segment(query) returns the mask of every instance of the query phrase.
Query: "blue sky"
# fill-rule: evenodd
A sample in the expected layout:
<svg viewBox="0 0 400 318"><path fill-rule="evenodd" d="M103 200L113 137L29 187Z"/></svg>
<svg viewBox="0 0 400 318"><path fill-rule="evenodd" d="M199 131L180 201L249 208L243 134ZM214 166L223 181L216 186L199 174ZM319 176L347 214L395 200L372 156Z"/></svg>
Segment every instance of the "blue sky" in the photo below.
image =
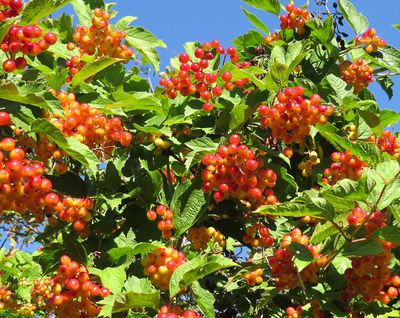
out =
<svg viewBox="0 0 400 318"><path fill-rule="evenodd" d="M198 1L176 0L164 1L134 0L114 0L118 3L115 8L119 13L118 17L130 15L139 17L134 23L150 30L167 44L168 48L159 50L163 68L169 64L169 59L181 53L184 42L197 41L203 42L218 39L226 46L237 36L247 32L250 28L254 28L248 21L242 12L241 6L258 15L271 31L279 27L279 19L271 14L250 7L240 0L206 0ZM379 34L390 44L396 47L400 47L400 33L391 26L396 23L400 25L400 0L382 0L378 2L370 0L353 0L354 6L369 19L370 25L376 28ZM381 108L390 108L397 111L400 104L400 93L394 95L393 99L389 102L386 96L377 84L372 84L372 88L377 98ZM396 79L395 91L400 88L400 79ZM303 5L305 1L295 1L295 5ZM281 1L285 4L289 1ZM315 0L310 0L311 4Z"/></svg>

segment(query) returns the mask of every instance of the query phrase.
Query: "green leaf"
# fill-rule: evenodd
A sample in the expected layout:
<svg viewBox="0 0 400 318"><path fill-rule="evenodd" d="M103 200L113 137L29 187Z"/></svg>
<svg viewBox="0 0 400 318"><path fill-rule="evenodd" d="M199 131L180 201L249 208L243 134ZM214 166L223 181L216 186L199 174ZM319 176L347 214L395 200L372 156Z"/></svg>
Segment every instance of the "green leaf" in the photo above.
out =
<svg viewBox="0 0 400 318"><path fill-rule="evenodd" d="M55 143L58 147L66 152L70 156L74 159L78 161L83 165L93 171L97 171L97 165L99 164L99 160L91 150L85 145L81 143L73 137L69 137L65 138L59 129L45 119L36 119L32 124L32 131L38 133L44 134L51 142Z"/></svg>
<svg viewBox="0 0 400 318"><path fill-rule="evenodd" d="M67 4L71 2L71 0L30 0L27 5L23 11L20 23L20 25L31 25L40 20L48 16L54 12L58 10Z"/></svg>
<svg viewBox="0 0 400 318"><path fill-rule="evenodd" d="M87 79L93 76L104 69L113 64L122 61L121 59L117 58L106 57L102 57L92 62L88 63L84 65L80 71L76 74L74 76L72 80L72 85L75 86L79 85L81 83Z"/></svg>
<svg viewBox="0 0 400 318"><path fill-rule="evenodd" d="M294 200L275 205L266 205L262 206L252 213L258 215L274 215L291 217L295 217L312 216L321 218L326 219L333 219L335 212L333 207L326 199L319 197L310 197L306 194L303 194L303 196Z"/></svg>
<svg viewBox="0 0 400 318"><path fill-rule="evenodd" d="M299 272L300 272L310 264L314 259L313 255L311 253L306 246L296 242L292 242L289 246L290 251L293 253L294 258L294 262Z"/></svg>
<svg viewBox="0 0 400 318"><path fill-rule="evenodd" d="M376 52L369 55L365 54L367 59L371 60L380 66L392 71L396 73L400 73L400 52L398 49L388 45L386 47L382 48L381 48Z"/></svg>
<svg viewBox="0 0 400 318"><path fill-rule="evenodd" d="M334 74L330 74L325 77L330 85L340 99L344 99L345 97L350 96L353 94L353 88L340 78L334 75Z"/></svg>
<svg viewBox="0 0 400 318"><path fill-rule="evenodd" d="M134 246L128 246L113 248L108 251L108 253L113 260L115 262L119 260L122 256L127 256L125 257L130 258L136 255L141 254L143 255L149 252L151 252L158 248L162 248L166 246L163 243L155 241L156 242L143 242L135 244L132 245Z"/></svg>
<svg viewBox="0 0 400 318"><path fill-rule="evenodd" d="M390 110L385 109L380 112L379 117L381 125L383 128L397 124L400 119L400 113Z"/></svg>
<svg viewBox="0 0 400 318"><path fill-rule="evenodd" d="M329 123L325 124L326 125L317 124L316 127L320 134L338 150L340 151L347 150L353 155L357 157L371 166L376 166L376 164L380 162L381 158L380 151L374 143L364 142L358 141L354 143L346 138L339 135L339 131L336 127Z"/></svg>
<svg viewBox="0 0 400 318"><path fill-rule="evenodd" d="M46 175L46 178L50 179L53 185L53 189L57 190L65 195L69 195L75 197L87 197L87 188L86 184L79 175L69 171L59 176L51 175Z"/></svg>
<svg viewBox="0 0 400 318"><path fill-rule="evenodd" d="M279 15L280 11L280 2L277 0L242 0L246 3L258 9L264 10L265 11L270 12L276 15Z"/></svg>
<svg viewBox="0 0 400 318"><path fill-rule="evenodd" d="M214 307L215 299L212 293L206 289L202 288L200 284L196 281L191 285L191 289L195 297L197 305L199 306L202 311L204 315L204 318L215 318L215 312Z"/></svg>
<svg viewBox="0 0 400 318"><path fill-rule="evenodd" d="M157 47L161 47L165 48L166 46L164 42L156 38L152 33L145 29L140 27L128 27L125 31L127 35L126 40L127 44L137 50L142 56L143 60L143 64L150 63L152 64L156 72L159 70L159 66L160 62L158 54L155 48Z"/></svg>
<svg viewBox="0 0 400 318"><path fill-rule="evenodd" d="M126 30L132 22L136 20L138 18L134 16L126 16L117 21L117 23L115 25L116 30Z"/></svg>
<svg viewBox="0 0 400 318"><path fill-rule="evenodd" d="M270 33L268 28L257 16L252 13L248 11L244 8L241 8L243 12L249 21L257 28L267 34L269 34Z"/></svg>
<svg viewBox="0 0 400 318"><path fill-rule="evenodd" d="M104 105L104 110L110 110L118 108L125 112L134 111L144 110L142 111L155 111L159 113L162 112L162 109L160 100L154 96L154 94L143 92L125 93L127 92L116 92L112 95L115 101L114 103Z"/></svg>
<svg viewBox="0 0 400 318"><path fill-rule="evenodd" d="M173 222L175 229L175 235L178 236L185 232L188 229L196 222L207 209L207 200L206 195L202 189L202 182L199 178L198 180L192 183L191 181L187 181L177 187L173 195L171 203L171 208L174 212L173 218Z"/></svg>
<svg viewBox="0 0 400 318"><path fill-rule="evenodd" d="M321 196L327 200L335 209L349 209L354 207L356 201L360 201L364 200L367 195L369 191L367 186L366 177L363 177L360 181L355 181L348 179L339 180L335 185L326 187L321 190Z"/></svg>
<svg viewBox="0 0 400 318"><path fill-rule="evenodd" d="M385 241L388 241L398 245L400 244L400 228L393 226L386 226L376 230L374 233L374 237L381 239Z"/></svg>
<svg viewBox="0 0 400 318"><path fill-rule="evenodd" d="M108 288L109 288L112 293L117 293L121 291L123 286L126 279L125 265L121 265L123 266L115 267L108 267L102 270L101 270L97 268L90 268L90 273L97 276L101 279L102 285Z"/></svg>
<svg viewBox="0 0 400 318"><path fill-rule="evenodd" d="M127 310L142 307L158 308L160 300L160 292L156 290L148 279L140 279L134 276L130 276L124 285L124 291L115 295L115 300L112 312L115 313L127 311Z"/></svg>
<svg viewBox="0 0 400 318"><path fill-rule="evenodd" d="M356 11L355 7L354 6L350 1L346 0L339 0L338 2L340 10L343 15L344 19L345 18L356 33L356 34L360 34L364 32L368 29L369 24L367 18L362 14Z"/></svg>
<svg viewBox="0 0 400 318"><path fill-rule="evenodd" d="M342 256L347 257L352 257L370 255L377 255L383 253L383 248L381 244L375 239L371 238L371 239L362 240L362 241L353 242L349 242L345 244L342 254Z"/></svg>
<svg viewBox="0 0 400 318"><path fill-rule="evenodd" d="M71 235L65 232L62 233L63 244L63 248L67 251L68 251L68 255L74 260L80 263L87 264L87 254L86 250L82 244L76 239ZM52 264L54 261L53 259Z"/></svg>
<svg viewBox="0 0 400 318"><path fill-rule="evenodd" d="M181 290L187 287L194 282L216 271L226 268L230 267L239 266L230 259L223 256L219 254L216 255L201 255L197 256L191 260L180 266L176 269L171 278L169 285L170 296L173 297Z"/></svg>
<svg viewBox="0 0 400 318"><path fill-rule="evenodd" d="M388 76L380 76L376 78L377 81L388 96L389 100L393 97L393 91L392 87L394 86L394 83L392 79Z"/></svg>
<svg viewBox="0 0 400 318"><path fill-rule="evenodd" d="M333 20L333 16L329 15L325 21L323 21L319 19L313 19L309 22L305 24L311 29L311 33L310 36L316 38L321 44L325 44L330 42L332 40L334 33Z"/></svg>
<svg viewBox="0 0 400 318"><path fill-rule="evenodd" d="M392 26L397 30L400 32L400 25L398 24L393 24Z"/></svg>
<svg viewBox="0 0 400 318"><path fill-rule="evenodd" d="M12 17L14 18L9 18L5 20L0 22L0 41L4 41L3 40L12 26L14 25L16 20L18 20L18 17Z"/></svg>
<svg viewBox="0 0 400 318"><path fill-rule="evenodd" d="M95 8L104 8L104 2L101 0L72 0L71 3L73 6L75 12L79 19L79 25L90 26L92 22L93 10Z"/></svg>
<svg viewBox="0 0 400 318"><path fill-rule="evenodd" d="M3 81L0 84L0 99L4 99L10 101L39 107L46 110L50 110L50 106L43 97L40 96L33 87L27 85L29 90L32 92L23 91L21 87L17 87L14 83Z"/></svg>

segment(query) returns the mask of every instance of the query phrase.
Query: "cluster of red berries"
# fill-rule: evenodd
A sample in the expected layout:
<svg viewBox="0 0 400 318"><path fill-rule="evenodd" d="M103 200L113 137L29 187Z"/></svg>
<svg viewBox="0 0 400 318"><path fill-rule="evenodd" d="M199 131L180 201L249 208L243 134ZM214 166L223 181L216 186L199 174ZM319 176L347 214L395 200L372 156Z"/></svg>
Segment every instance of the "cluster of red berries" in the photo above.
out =
<svg viewBox="0 0 400 318"><path fill-rule="evenodd" d="M352 298L360 294L367 303L378 299L385 304L389 303L391 298L397 297L398 291L396 287L390 287L387 291L384 290L386 285L390 285L393 281L397 287L400 285L400 280L390 278L390 270L388 266L391 258L391 251L395 246L390 242L379 240L384 250L383 253L376 255L368 255L360 257L352 257L352 267L345 270L345 276L347 283L347 287L342 295L343 301L348 301ZM386 214L381 212L373 212L369 217L369 213L357 206L347 218L347 220L350 226L364 226L367 237L371 237L376 230L382 227L386 226ZM368 215L369 219L367 220Z"/></svg>
<svg viewBox="0 0 400 318"><path fill-rule="evenodd" d="M182 310L180 306L173 306L163 305L160 309L156 318L202 318L202 317L192 310Z"/></svg>
<svg viewBox="0 0 400 318"><path fill-rule="evenodd" d="M10 309L12 310L16 308L16 304L14 300L14 293L10 290L7 289L3 287L1 287L0 290L0 310L6 309Z"/></svg>
<svg viewBox="0 0 400 318"><path fill-rule="evenodd" d="M238 62L238 56L234 47L229 47L225 50L217 39L210 42L205 42L202 46L197 48L194 53L195 59L192 59L186 52L179 55L180 69L173 74L170 79L162 78L159 82L161 86L165 87L167 96L172 99L176 97L179 91L182 96L194 95L197 99L201 97L204 102L202 109L207 112L211 112L214 107L211 101L216 98L222 95L224 90L230 91L235 87L243 89L251 81L247 78L239 79L232 83L232 75L229 71L221 74L212 72L208 73L206 71L209 67L211 60L213 64L218 59L220 55L228 56L233 63ZM250 62L244 62L236 66L243 68L250 66Z"/></svg>
<svg viewBox="0 0 400 318"><path fill-rule="evenodd" d="M265 45L269 45L269 44L277 41L282 38L281 37L277 32L275 32L270 35L268 35L264 37L264 41Z"/></svg>
<svg viewBox="0 0 400 318"><path fill-rule="evenodd" d="M115 148L115 144L118 142L124 147L128 146L132 140L132 134L123 129L121 119L117 117L109 119L96 108L84 103L79 103L76 99L73 93L60 92L57 94L53 92L59 99L64 112L64 117L57 114L47 114L48 120L54 125L67 137L71 136L75 138L86 145L91 149L99 156L106 154L110 155ZM37 147L38 152L37 154L41 160L45 162L52 157L56 159L61 159L64 153L52 144L49 145L47 140L44 136L40 141Z"/></svg>
<svg viewBox="0 0 400 318"><path fill-rule="evenodd" d="M336 183L337 181L348 178L356 181L360 179L363 173L364 167L367 167L367 164L351 154L347 149L344 153L334 152L331 155L331 159L333 162L329 168L327 168L323 171L324 176L321 181L332 185Z"/></svg>
<svg viewBox="0 0 400 318"><path fill-rule="evenodd" d="M296 307L298 308L291 307L287 307L285 311L286 313L286 314L285 318L301 318L302 307L300 306Z"/></svg>
<svg viewBox="0 0 400 318"><path fill-rule="evenodd" d="M383 48L387 45L386 41L382 39L378 36L376 35L377 33L375 29L373 28L369 28L366 32L362 33L364 34L356 37L355 42L356 46L365 45L364 50L368 53L372 53L378 51L379 48Z"/></svg>
<svg viewBox="0 0 400 318"><path fill-rule="evenodd" d="M271 276L275 279L277 288L282 289L288 288L291 289L297 287L300 281L299 278L299 274L303 283L317 283L318 279L318 272L319 266L323 265L326 260L326 257L320 254L317 246L310 246L308 236L303 234L301 230L296 228L291 231L291 233L284 236L281 243L281 248L276 251L274 256L269 258L269 264L271 267ZM293 243L291 242L296 242L305 246L309 250L316 260L305 268L299 273L293 261L293 254L288 247Z"/></svg>
<svg viewBox="0 0 400 318"><path fill-rule="evenodd" d="M94 10L94 16L92 19L92 24L90 27L82 26L78 26L73 36L74 43L71 42L66 45L69 50L73 50L77 47L79 48L80 56L73 56L66 64L70 71L71 76L67 78L67 82L71 81L73 76L83 67L85 63L82 59L83 56L96 55L98 57L107 56L122 59L124 63L128 63L134 53L129 47L121 42L126 38L126 33L123 31L113 30L109 23L112 14L103 11L99 7Z"/></svg>
<svg viewBox="0 0 400 318"><path fill-rule="evenodd" d="M164 205L158 205L155 210L151 209L147 211L147 217L150 221L154 221L157 219L157 215L160 216L161 220L159 220L157 226L160 231L162 231L162 238L167 239L171 238L174 227L172 219L173 215L173 211L166 206Z"/></svg>
<svg viewBox="0 0 400 318"><path fill-rule="evenodd" d="M264 270L260 268L258 268L255 270L245 274L243 277L246 281L247 284L252 287L253 286L261 284L263 281L263 277Z"/></svg>
<svg viewBox="0 0 400 318"><path fill-rule="evenodd" d="M23 6L23 1L21 0L0 0L0 22L5 20L9 18L18 16Z"/></svg>
<svg viewBox="0 0 400 318"><path fill-rule="evenodd" d="M207 248L208 243L212 238L220 247L224 248L226 245L226 241L224 235L213 227L208 227L202 226L198 228L194 227L190 228L188 232L187 239L192 243L192 247L196 250L203 250Z"/></svg>
<svg viewBox="0 0 400 318"><path fill-rule="evenodd" d="M88 233L88 229L86 223L90 222L92 218L92 214L88 210L93 208L93 200L90 198L81 199L83 198L74 198L67 196L60 200L56 204L56 198L54 198L53 205L54 210L59 213L58 215L61 220L70 223L72 223L75 230L80 233L82 237L86 237Z"/></svg>
<svg viewBox="0 0 400 318"><path fill-rule="evenodd" d="M246 233L243 237L243 242L252 246L253 247L270 247L273 245L274 241L273 237L270 235L269 230L267 227L260 223L256 223L246 227Z"/></svg>
<svg viewBox="0 0 400 318"><path fill-rule="evenodd" d="M144 267L144 274L150 277L152 284L164 291L168 290L169 282L173 273L176 269L178 267L185 263L186 259L184 253L175 249L172 247L165 248L160 248L156 249L153 253L149 253L141 262Z"/></svg>
<svg viewBox="0 0 400 318"><path fill-rule="evenodd" d="M396 159L400 159L400 143L396 138L389 130L385 130L380 138L378 138L377 143L378 147L382 153L384 152L388 153Z"/></svg>
<svg viewBox="0 0 400 318"><path fill-rule="evenodd" d="M276 184L277 178L277 174L271 169L264 167L264 162L261 157L257 157L254 151L244 144L240 144L241 139L239 135L234 134L229 137L229 146L220 146L218 150L217 154L206 155L202 158L202 162L206 167L201 174L203 182L202 188L204 192L210 192L216 189L214 193L213 197L216 202L220 202L230 197L241 200L255 206L258 206L263 204L272 205L277 203L277 198L274 194L272 189Z"/></svg>
<svg viewBox="0 0 400 318"><path fill-rule="evenodd" d="M311 16L308 10L307 9L303 9L299 7L295 7L292 3L290 3L286 5L286 9L288 13L288 15L284 14L280 16L280 20L281 24L280 25L282 30L289 29L297 29L297 33L300 34L304 34L305 32L305 23L311 20Z"/></svg>
<svg viewBox="0 0 400 318"><path fill-rule="evenodd" d="M34 288L32 291L32 298L38 300L38 304L43 305L57 317L64 318L96 317L102 308L93 303L93 298L99 297L103 298L107 297L110 293L109 289L102 287L91 281L87 268L74 261L68 256L65 255L61 257L61 264L55 277L48 279L42 285L39 280L34 282Z"/></svg>
<svg viewBox="0 0 400 318"><path fill-rule="evenodd" d="M368 87L369 83L374 81L372 74L374 70L372 66L364 63L364 60L358 58L354 64L349 61L345 61L341 64L339 68L342 79L347 83L354 87L354 92L357 93L361 92L364 88Z"/></svg>
<svg viewBox="0 0 400 318"><path fill-rule="evenodd" d="M50 192L52 188L52 184L50 180L41 176L44 172L43 162L34 162L28 159L24 149L16 146L16 141L11 138L4 138L0 143L0 207L0 211L8 210L23 214L28 210L35 214L38 220L43 219L43 208L49 205L49 198L54 194Z"/></svg>
<svg viewBox="0 0 400 318"><path fill-rule="evenodd" d="M272 130L272 137L283 140L284 143L288 145L294 142L298 143L302 143L305 137L310 131L310 126L315 125L318 123L323 124L327 123L327 118L332 115L334 110L332 106L327 106L321 105L321 97L317 94L312 95L309 99L303 97L304 89L301 85L294 88L287 88L277 95L278 102L272 109L265 105L261 105L258 110L260 115L262 116L261 125Z"/></svg>
<svg viewBox="0 0 400 318"><path fill-rule="evenodd" d="M309 158L305 161L302 161L302 162L298 164L298 169L302 171L302 175L303 177L307 177L311 175L314 167L320 164L320 160L316 151L311 151L308 155Z"/></svg>
<svg viewBox="0 0 400 318"><path fill-rule="evenodd" d="M53 214L55 211L61 219L70 223L74 222L74 228L81 233L85 227L85 222L91 221L91 216L88 210L93 206L93 202L90 198L84 199L79 199L66 197L61 200L58 194L51 192L52 187L52 183L49 179L42 177L45 170L43 163L30 160L27 156L25 150L20 147L16 147L16 141L11 138L5 138L0 143L0 211L8 210L23 214L27 211L32 212L35 216L37 221L42 222L46 214Z"/></svg>
<svg viewBox="0 0 400 318"><path fill-rule="evenodd" d="M4 72L12 72L17 69L22 70L28 65L24 55L35 56L49 49L49 47L57 42L57 35L51 32L46 33L43 37L43 31L38 25L20 26L15 25L12 26L0 45L1 50L6 53L8 59L4 61L3 66ZM21 52L24 56L16 57L16 55Z"/></svg>
<svg viewBox="0 0 400 318"><path fill-rule="evenodd" d="M325 318L326 316L321 308L321 304L320 303L317 299L314 298L310 300L310 303L314 318ZM353 318L357 318L356 316L352 316Z"/></svg>

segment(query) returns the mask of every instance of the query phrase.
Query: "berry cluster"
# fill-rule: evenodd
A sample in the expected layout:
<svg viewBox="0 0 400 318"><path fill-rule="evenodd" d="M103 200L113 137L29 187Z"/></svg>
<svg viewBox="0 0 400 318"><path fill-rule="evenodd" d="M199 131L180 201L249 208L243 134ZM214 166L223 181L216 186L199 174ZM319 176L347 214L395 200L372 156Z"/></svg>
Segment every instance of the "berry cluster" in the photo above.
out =
<svg viewBox="0 0 400 318"><path fill-rule="evenodd" d="M338 181L346 178L351 179L356 181L360 179L363 173L364 167L367 167L367 164L351 154L347 149L344 153L334 152L331 155L331 159L333 162L330 167L325 169L323 173L324 175L321 181L333 185Z"/></svg>
<svg viewBox="0 0 400 318"><path fill-rule="evenodd" d="M82 237L85 237L88 233L87 234L88 229L86 223L91 221L92 217L91 213L88 210L93 208L93 200L90 198L81 199L83 198L73 198L68 196L64 197L62 201L61 200L56 203L55 197L52 203L54 210L59 213L59 218L65 222L72 223L75 230L80 233Z"/></svg>
<svg viewBox="0 0 400 318"><path fill-rule="evenodd" d="M43 31L39 26L35 25L31 26L29 25L24 27L16 25L12 26L0 45L1 50L6 53L8 59L3 62L3 72L12 72L17 69L22 70L28 65L24 55L36 56L49 49L49 47L57 42L57 35L51 32L46 33L43 37ZM16 55L21 52L23 56L16 57Z"/></svg>
<svg viewBox="0 0 400 318"><path fill-rule="evenodd" d="M360 294L367 303L378 299L385 304L389 303L391 298L397 297L398 293L397 288L391 287L386 291L384 290L386 285L393 283L398 286L400 282L390 277L390 270L388 266L391 258L391 250L395 247L392 243L380 240L380 243L384 249L383 253L376 255L368 255L360 257L352 257L352 267L345 270L345 277L347 281L347 287L342 295L343 300L347 301ZM371 237L375 231L379 228L386 226L386 217L385 213L379 212L374 212L370 214L357 206L347 218L347 220L350 226L359 226L364 225L366 236Z"/></svg>
<svg viewBox="0 0 400 318"><path fill-rule="evenodd" d="M72 260L65 255L61 257L61 264L55 277L51 279L51 293L44 292L50 297L46 304L48 309L54 312L56 317L65 318L71 318L94 317L100 312L101 308L94 303L92 299L97 297L106 298L110 293L108 288L103 288L90 280L90 276L86 267ZM40 282L36 282L34 287L38 290L46 289L46 285L40 287Z"/></svg>
<svg viewBox="0 0 400 318"><path fill-rule="evenodd" d="M0 22L12 17L18 16L23 6L23 0L0 0Z"/></svg>
<svg viewBox="0 0 400 318"><path fill-rule="evenodd" d="M263 127L271 128L273 137L281 140L288 145L294 142L298 143L302 143L305 137L310 131L310 126L315 125L318 123L323 124L327 123L327 118L332 115L334 110L332 106L327 106L321 105L321 97L317 94L312 95L309 99L303 98L304 90L303 86L299 86L294 88L287 88L277 95L278 102L272 109L265 105L261 105L258 110L260 115L262 116L261 123Z"/></svg>
<svg viewBox="0 0 400 318"><path fill-rule="evenodd" d="M349 129L350 132L349 132L348 136L349 140L356 141L357 139L357 126L353 124L352 124Z"/></svg>
<svg viewBox="0 0 400 318"><path fill-rule="evenodd" d="M171 146L170 142L168 140L164 140L162 137L162 135L151 135L153 136L152 140L154 144L156 147L155 152L154 150L155 155L159 155L165 151L167 151Z"/></svg>
<svg viewBox="0 0 400 318"><path fill-rule="evenodd" d="M316 151L312 151L308 154L309 158L307 160L300 163L299 162L298 169L302 171L302 175L303 177L307 177L311 175L314 167L319 164L320 164L320 160Z"/></svg>
<svg viewBox="0 0 400 318"><path fill-rule="evenodd" d="M264 270L260 268L258 268L255 270L245 274L243 277L246 281L248 285L252 287L253 286L261 284L263 282L263 278L262 276L264 272Z"/></svg>
<svg viewBox="0 0 400 318"><path fill-rule="evenodd" d="M229 137L229 146L220 146L217 154L206 155L202 158L202 162L206 167L201 174L203 182L202 188L204 192L210 192L216 189L214 193L213 197L216 202L220 202L230 197L248 202L252 205L257 206L264 204L271 205L277 203L277 198L274 194L272 188L276 185L277 175L272 169L265 168L263 159L259 157L245 144L240 144L241 139L239 135L234 134Z"/></svg>
<svg viewBox="0 0 400 318"><path fill-rule="evenodd" d="M376 35L377 31L373 28L369 28L363 35L359 36L356 37L355 41L355 45L358 46L365 45L364 50L368 53L372 53L378 51L379 48L382 48L386 46L386 41L381 39L380 37Z"/></svg>
<svg viewBox="0 0 400 318"><path fill-rule="evenodd" d="M295 7L292 3L290 3L286 5L286 9L288 13L288 15L284 14L280 16L280 20L281 24L280 25L282 30L289 29L297 29L297 33L300 34L304 34L305 32L305 23L311 20L311 16L308 10L307 9L303 9L299 7Z"/></svg>
<svg viewBox="0 0 400 318"><path fill-rule="evenodd" d="M235 63L239 60L234 47L223 48L218 40L214 40L211 42L205 42L202 46L197 48L194 53L195 58L193 60L186 52L179 55L180 69L171 75L170 79L164 78L160 79L160 85L166 89L166 95L170 98L175 98L179 91L182 96L194 95L197 99L201 97L204 102L203 106L203 110L207 112L211 112L215 106L210 101L222 95L224 90L230 91L235 87L243 89L251 81L247 78L239 79L232 83L232 74L229 72L220 73L206 72L210 65L214 65L218 60L220 56L224 56L224 61L229 55L231 62ZM237 66L243 68L250 66L250 62L243 62Z"/></svg>
<svg viewBox="0 0 400 318"><path fill-rule="evenodd" d="M39 162L34 162L28 159L24 149L16 146L16 141L11 138L4 138L0 143L0 161L1 165L0 174L0 211L8 210L23 214L27 211L34 213L39 222L43 217L43 209L50 204L49 198L55 194L51 192L52 184L50 180L42 176L44 169L43 163Z"/></svg>
<svg viewBox="0 0 400 318"><path fill-rule="evenodd" d="M194 227L190 228L188 232L187 239L192 242L192 247L196 250L203 250L207 248L208 242L212 239L222 248L226 247L226 243L224 235L218 231L213 227L208 227L202 226L198 228Z"/></svg>
<svg viewBox="0 0 400 318"><path fill-rule="evenodd" d="M268 35L264 37L264 41L265 45L269 45L269 44L277 41L281 39L280 35L276 32L275 32L270 35Z"/></svg>
<svg viewBox="0 0 400 318"><path fill-rule="evenodd" d="M71 136L75 138L79 141L87 145L90 149L94 150L97 155L101 156L105 154L111 154L115 148L115 144L118 142L124 147L128 146L132 140L132 134L123 129L121 119L117 117L109 119L96 108L84 103L79 103L76 99L73 93L58 92L57 96L64 111L64 117L57 114L47 114L48 120L53 124L67 137ZM44 162L53 156L56 160L60 160L65 154L61 151L53 144L49 144L47 138L42 137L37 148L38 152L37 155Z"/></svg>
<svg viewBox="0 0 400 318"><path fill-rule="evenodd" d="M318 280L318 268L326 261L326 257L320 254L317 246L310 246L308 243L309 239L307 235L304 235L300 229L296 228L291 231L291 233L284 236L281 243L281 248L277 250L274 256L269 258L269 264L271 267L271 273L276 282L277 289L283 289L287 288L291 289L297 287L300 281L299 279L299 275L304 283L310 283L315 284ZM294 242L304 245L309 250L316 260L305 268L299 273L292 259L294 255L288 247Z"/></svg>
<svg viewBox="0 0 400 318"><path fill-rule="evenodd" d="M152 284L164 291L168 290L169 281L172 275L176 268L180 266L186 262L186 259L184 253L175 249L171 247L161 248L156 249L153 253L149 253L141 262L144 267L144 274L150 277Z"/></svg>
<svg viewBox="0 0 400 318"><path fill-rule="evenodd" d="M180 306L173 306L163 305L160 309L156 318L203 318L194 311L192 310L182 310Z"/></svg>
<svg viewBox="0 0 400 318"><path fill-rule="evenodd" d="M109 23L112 14L103 11L99 7L94 10L94 16L92 19L92 24L90 27L82 26L78 26L73 36L74 43L68 43L67 47L69 50L73 50L77 47L79 48L80 56L73 56L66 64L70 71L71 76L67 78L68 83L72 78L86 63L82 60L83 56L95 55L98 57L107 56L122 59L123 63L128 63L134 53L129 47L121 42L126 38L126 33L122 31L113 30Z"/></svg>
<svg viewBox="0 0 400 318"><path fill-rule="evenodd" d="M246 227L246 233L243 237L243 242L252 246L253 247L270 247L273 245L274 241L273 237L270 235L269 230L268 228L264 226L260 223L256 223Z"/></svg>
<svg viewBox="0 0 400 318"><path fill-rule="evenodd" d="M400 142L398 142L396 138L389 130L385 130L380 138L378 138L377 143L378 146L381 152L386 152L388 153L396 159L399 159L400 155Z"/></svg>
<svg viewBox="0 0 400 318"><path fill-rule="evenodd" d="M155 221L157 218L157 214L162 219L158 222L157 226L160 231L162 231L162 237L165 239L169 239L172 235L172 231L174 228L172 220L173 215L173 211L166 206L164 205L158 205L155 210L151 209L147 211L147 218L151 221Z"/></svg>
<svg viewBox="0 0 400 318"><path fill-rule="evenodd" d="M0 310L7 309L15 310L16 306L14 299L14 293L10 290L7 289L3 287L1 287L0 290Z"/></svg>
<svg viewBox="0 0 400 318"><path fill-rule="evenodd" d="M302 307L300 306L296 307L298 308L291 307L287 307L285 311L286 313L286 314L285 318L301 318Z"/></svg>
<svg viewBox="0 0 400 318"><path fill-rule="evenodd" d="M365 64L362 59L357 59L353 65L350 61L345 61L341 64L339 68L342 79L347 83L354 87L354 93L360 93L364 88L368 87L369 83L374 81L372 74L374 70L372 66Z"/></svg>

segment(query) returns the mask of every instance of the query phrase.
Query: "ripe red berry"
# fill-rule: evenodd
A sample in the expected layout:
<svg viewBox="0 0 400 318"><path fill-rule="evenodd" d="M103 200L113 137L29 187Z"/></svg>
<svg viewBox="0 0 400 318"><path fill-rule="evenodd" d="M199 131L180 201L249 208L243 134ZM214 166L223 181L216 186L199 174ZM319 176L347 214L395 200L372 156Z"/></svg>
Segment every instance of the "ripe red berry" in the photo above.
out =
<svg viewBox="0 0 400 318"><path fill-rule="evenodd" d="M10 124L11 120L11 119L10 115L6 112L0 112L0 126L6 126Z"/></svg>
<svg viewBox="0 0 400 318"><path fill-rule="evenodd" d="M14 60L10 59L6 60L3 64L3 71L7 73L9 73L15 71L16 67L16 64Z"/></svg>

